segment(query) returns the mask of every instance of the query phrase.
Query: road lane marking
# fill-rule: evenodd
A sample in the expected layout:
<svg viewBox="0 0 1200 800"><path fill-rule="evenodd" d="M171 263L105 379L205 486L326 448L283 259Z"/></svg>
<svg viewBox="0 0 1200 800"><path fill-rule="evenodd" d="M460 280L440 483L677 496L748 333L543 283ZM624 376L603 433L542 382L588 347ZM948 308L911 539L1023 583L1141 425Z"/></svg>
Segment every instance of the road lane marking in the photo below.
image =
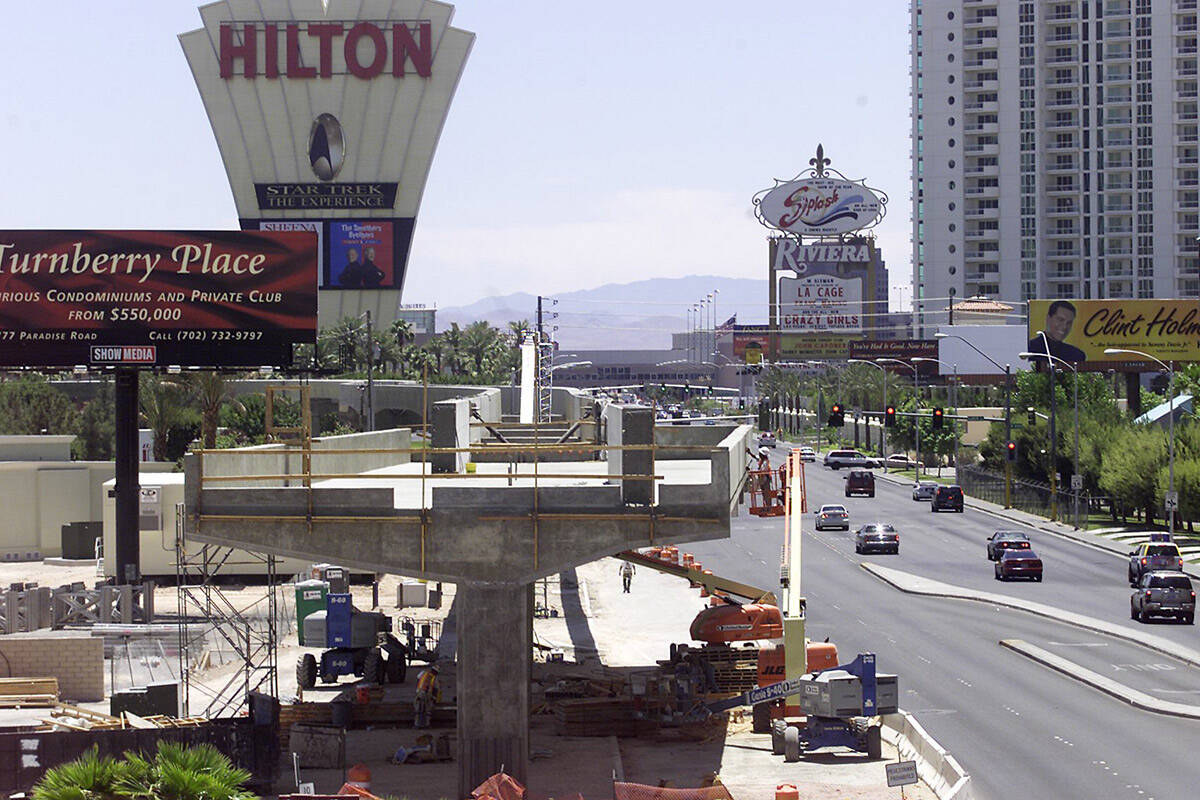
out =
<svg viewBox="0 0 1200 800"><path fill-rule="evenodd" d="M1048 644L1053 646L1074 647L1107 647L1109 643L1093 642L1065 642L1049 641Z"/></svg>

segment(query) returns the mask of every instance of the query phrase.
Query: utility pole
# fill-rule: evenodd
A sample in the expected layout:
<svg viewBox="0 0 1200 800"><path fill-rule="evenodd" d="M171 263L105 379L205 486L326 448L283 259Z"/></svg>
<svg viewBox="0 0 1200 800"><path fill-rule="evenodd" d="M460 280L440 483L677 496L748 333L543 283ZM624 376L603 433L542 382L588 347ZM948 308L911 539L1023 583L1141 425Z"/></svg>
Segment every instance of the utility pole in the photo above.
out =
<svg viewBox="0 0 1200 800"><path fill-rule="evenodd" d="M373 339L371 310L366 310L367 354L368 367L367 378L367 431L374 431L375 422L373 396L373 374L375 345Z"/></svg>

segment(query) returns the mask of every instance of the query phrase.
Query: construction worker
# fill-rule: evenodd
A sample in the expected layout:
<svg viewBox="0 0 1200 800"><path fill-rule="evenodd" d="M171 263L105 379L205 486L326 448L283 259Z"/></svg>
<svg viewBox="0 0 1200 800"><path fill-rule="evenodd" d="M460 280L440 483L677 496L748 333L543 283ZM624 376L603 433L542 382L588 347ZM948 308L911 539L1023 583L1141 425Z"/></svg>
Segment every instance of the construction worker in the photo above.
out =
<svg viewBox="0 0 1200 800"><path fill-rule="evenodd" d="M414 728L428 728L431 724L433 705L441 700L441 689L438 678L438 668L436 664L432 664L421 672L418 678L414 700Z"/></svg>
<svg viewBox="0 0 1200 800"><path fill-rule="evenodd" d="M623 593L630 593L631 580L635 572L635 566L631 563L625 560L619 568L619 572L623 581Z"/></svg>

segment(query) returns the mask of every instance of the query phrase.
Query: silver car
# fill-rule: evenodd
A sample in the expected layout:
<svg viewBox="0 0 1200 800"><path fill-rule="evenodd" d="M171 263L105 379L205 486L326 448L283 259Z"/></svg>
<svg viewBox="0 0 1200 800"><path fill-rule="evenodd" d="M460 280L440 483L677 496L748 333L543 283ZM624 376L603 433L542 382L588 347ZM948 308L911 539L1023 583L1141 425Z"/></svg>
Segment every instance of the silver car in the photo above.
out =
<svg viewBox="0 0 1200 800"><path fill-rule="evenodd" d="M893 525L885 523L871 523L865 525L858 530L855 536L855 553L862 554L875 551L899 554L900 540L899 534Z"/></svg>
<svg viewBox="0 0 1200 800"><path fill-rule="evenodd" d="M850 526L848 512L844 506L835 504L828 504L820 507L816 512L815 530L819 531L829 528L839 528L848 532Z"/></svg>
<svg viewBox="0 0 1200 800"><path fill-rule="evenodd" d="M921 481L913 485L912 498L915 501L931 501L939 484L934 481Z"/></svg>

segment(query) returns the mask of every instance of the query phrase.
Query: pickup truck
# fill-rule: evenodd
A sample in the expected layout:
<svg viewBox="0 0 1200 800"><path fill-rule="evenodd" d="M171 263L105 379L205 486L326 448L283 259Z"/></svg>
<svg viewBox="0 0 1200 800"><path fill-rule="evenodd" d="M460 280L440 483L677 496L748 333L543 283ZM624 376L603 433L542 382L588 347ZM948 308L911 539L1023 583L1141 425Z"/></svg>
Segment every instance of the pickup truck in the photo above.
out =
<svg viewBox="0 0 1200 800"><path fill-rule="evenodd" d="M1152 616L1172 616L1189 625L1194 624L1195 604L1195 592L1187 575L1180 572L1168 571L1149 571L1142 575L1131 596L1131 618L1145 622Z"/></svg>
<svg viewBox="0 0 1200 800"><path fill-rule="evenodd" d="M1131 586L1136 585L1144 573L1156 570L1175 570L1182 571L1183 563L1181 555L1176 544L1172 542L1152 542L1139 545L1135 551L1129 553L1128 581Z"/></svg>

